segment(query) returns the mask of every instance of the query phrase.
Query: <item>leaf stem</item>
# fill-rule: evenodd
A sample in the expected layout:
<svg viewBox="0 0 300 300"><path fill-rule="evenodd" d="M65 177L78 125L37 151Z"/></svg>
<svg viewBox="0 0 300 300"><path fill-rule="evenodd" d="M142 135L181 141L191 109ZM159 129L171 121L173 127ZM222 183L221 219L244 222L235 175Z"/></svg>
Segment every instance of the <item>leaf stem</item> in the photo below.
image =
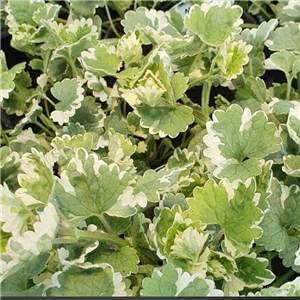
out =
<svg viewBox="0 0 300 300"><path fill-rule="evenodd" d="M188 74L192 71L195 65L202 53L206 45L204 42L200 47L198 52L193 61L189 69Z"/></svg>
<svg viewBox="0 0 300 300"><path fill-rule="evenodd" d="M260 26L258 24L248 23L244 23L239 26L242 28L257 28Z"/></svg>
<svg viewBox="0 0 300 300"><path fill-rule="evenodd" d="M256 5L258 4L254 2L256 1L252 1L252 4L258 8L265 16L268 20L272 19L272 18L268 12L267 14L267 11L260 5Z"/></svg>
<svg viewBox="0 0 300 300"><path fill-rule="evenodd" d="M209 81L205 81L203 84L203 86L201 98L201 105L203 112L204 115L208 117L209 117L209 100L210 96L211 88L212 83Z"/></svg>
<svg viewBox="0 0 300 300"><path fill-rule="evenodd" d="M294 270L290 269L289 271L281 276L272 283L272 286L275 287L279 287L287 281L295 272Z"/></svg>
<svg viewBox="0 0 300 300"><path fill-rule="evenodd" d="M47 94L42 93L37 95L38 96L39 96L48 101L51 105L55 107L55 103L47 96L45 95Z"/></svg>
<svg viewBox="0 0 300 300"><path fill-rule="evenodd" d="M90 231L80 230L76 228L75 231L76 235L78 238L79 239L86 239L99 240L110 243L114 245L122 247L127 246L129 246L129 243L125 240L113 235L99 231L100 230L92 231L94 232Z"/></svg>
<svg viewBox="0 0 300 300"><path fill-rule="evenodd" d="M50 128L55 132L57 131L57 128L50 119L49 119L43 114L39 116L41 120L42 120L44 124Z"/></svg>
<svg viewBox="0 0 300 300"><path fill-rule="evenodd" d="M107 3L105 0L105 8L107 15L108 18L111 25L111 27L116 36L119 38L121 37L119 33L118 32L115 27L112 19L110 13L109 9L107 5Z"/></svg>
<svg viewBox="0 0 300 300"><path fill-rule="evenodd" d="M138 3L138 0L134 0L134 11L136 11Z"/></svg>

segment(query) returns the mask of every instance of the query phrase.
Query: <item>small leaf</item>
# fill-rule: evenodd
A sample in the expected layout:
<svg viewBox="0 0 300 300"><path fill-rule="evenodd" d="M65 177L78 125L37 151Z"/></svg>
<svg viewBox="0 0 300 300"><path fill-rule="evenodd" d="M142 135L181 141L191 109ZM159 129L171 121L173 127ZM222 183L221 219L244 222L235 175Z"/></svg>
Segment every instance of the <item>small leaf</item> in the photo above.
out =
<svg viewBox="0 0 300 300"><path fill-rule="evenodd" d="M89 51L83 51L78 59L81 63L84 69L96 75L102 76L109 75L116 76L116 73L119 68L121 64L121 57L120 57L114 53L109 51L109 49L104 46L99 45L95 48L90 48Z"/></svg>
<svg viewBox="0 0 300 300"><path fill-rule="evenodd" d="M175 138L180 132L184 132L187 128L189 124L193 123L194 119L191 108L186 106L161 106L153 108L147 105L135 106L137 115L141 116L141 126L145 128L149 128L149 132L152 134L158 133L160 137L170 136L171 138Z"/></svg>
<svg viewBox="0 0 300 300"><path fill-rule="evenodd" d="M288 155L283 157L284 167L283 165L282 169L287 175L294 177L300 177L300 155Z"/></svg>
<svg viewBox="0 0 300 300"><path fill-rule="evenodd" d="M243 11L241 7L234 5L230 6L229 2L217 3L219 2L213 2L211 3L205 3L200 6L196 4L191 7L190 12L186 15L184 23L187 28L194 33L200 37L203 42L209 45L214 46L220 46L229 36L237 34L241 31L240 25L242 24L242 19L240 19Z"/></svg>
<svg viewBox="0 0 300 300"><path fill-rule="evenodd" d="M289 268L291 267L295 272L300 273L300 266L299 261L297 265L297 252L299 253L300 245L300 243L299 239L291 236L289 236L289 246L285 249L279 253L279 256L282 260L283 265L287 268ZM298 258L299 256L299 254L298 253Z"/></svg>
<svg viewBox="0 0 300 300"><path fill-rule="evenodd" d="M79 83L78 85L76 78L72 79L64 79L63 81L55 83L51 90L52 95L61 102L55 105L55 110L51 113L51 117L54 121L59 123L61 126L69 121L70 117L74 116L76 109L80 108L82 102L84 98L83 94L84 90Z"/></svg>
<svg viewBox="0 0 300 300"><path fill-rule="evenodd" d="M275 275L269 270L267 268L269 261L265 258L255 257L255 255L247 255L249 256L240 257L236 259L236 263L239 270L235 273L235 276L244 282L246 287L252 288L256 288L265 286L269 284L275 280Z"/></svg>
<svg viewBox="0 0 300 300"><path fill-rule="evenodd" d="M287 128L290 136L299 146L300 144L300 121L299 117L300 109L300 102L296 101L292 101L292 103L295 105L290 109L287 123Z"/></svg>

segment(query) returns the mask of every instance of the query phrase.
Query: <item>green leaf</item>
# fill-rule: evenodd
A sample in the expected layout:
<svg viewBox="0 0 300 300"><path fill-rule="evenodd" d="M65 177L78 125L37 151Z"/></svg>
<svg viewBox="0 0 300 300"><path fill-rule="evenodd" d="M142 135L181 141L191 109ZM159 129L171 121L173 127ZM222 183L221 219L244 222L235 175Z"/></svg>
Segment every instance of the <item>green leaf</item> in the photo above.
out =
<svg viewBox="0 0 300 300"><path fill-rule="evenodd" d="M76 110L80 107L82 102L84 98L83 94L84 90L74 77L73 79L64 79L63 81L55 83L51 90L52 95L61 102L55 105L55 110L51 113L51 117L54 121L59 123L61 125L69 121L70 117L74 116Z"/></svg>
<svg viewBox="0 0 300 300"><path fill-rule="evenodd" d="M188 125L194 122L193 112L191 108L183 105L181 106L158 106L153 108L147 105L141 105L134 107L136 108L135 112L141 119L140 123L143 128L149 128L149 132L152 134L158 133L160 137L170 136L171 138L175 138L181 132L183 132L187 129Z"/></svg>
<svg viewBox="0 0 300 300"><path fill-rule="evenodd" d="M125 13L125 16L121 23L123 25L125 33L130 32L128 31L133 31L137 28L142 29L155 29L152 30L155 35L159 32L165 33L165 34L173 36L178 36L179 32L169 23L164 12L162 11L157 11L152 9L150 10L145 7L140 7L135 11L129 11ZM144 41L144 44L151 44L151 43L148 37L143 37ZM149 36L152 38L154 37Z"/></svg>
<svg viewBox="0 0 300 300"><path fill-rule="evenodd" d="M290 136L299 146L300 144L300 121L299 117L300 107L300 102L296 101L292 101L294 105L295 106L290 109L287 123L287 128Z"/></svg>
<svg viewBox="0 0 300 300"><path fill-rule="evenodd" d="M283 165L282 169L287 175L294 177L300 177L300 155L288 155L283 157L284 167Z"/></svg>
<svg viewBox="0 0 300 300"><path fill-rule="evenodd" d="M277 179L273 178L271 188L272 193L271 194L267 201L270 207L259 226L264 230L262 236L258 239L257 243L264 246L269 251L276 250L278 252L288 248L289 244L289 238L286 229L287 226L292 226L299 231L300 227L300 224L298 216L300 208L300 203L299 199L300 191L296 185L293 185L288 188L280 184L280 183Z"/></svg>
<svg viewBox="0 0 300 300"><path fill-rule="evenodd" d="M289 22L283 27L279 27L274 31L270 33L269 39L265 42L265 45L272 51L279 51L283 50L292 51L296 53L300 53L300 37L298 33L299 33L299 23Z"/></svg>
<svg viewBox="0 0 300 300"><path fill-rule="evenodd" d="M54 189L54 199L65 213L86 218L99 215L106 212L108 215L124 217L130 216L135 213L135 208L131 208L122 204L123 198L130 199L134 197L127 188L129 181L129 174L125 172L120 173L117 164L108 165L103 161L98 159L96 154L90 154L82 148L80 148L75 151L75 156L69 163L66 168L61 174L61 179L57 179Z"/></svg>
<svg viewBox="0 0 300 300"><path fill-rule="evenodd" d="M70 3L70 7L73 12L78 16L82 16L86 17L95 15L97 6L98 7L104 7L105 2L104 0L100 0L84 1L85 2L71 0Z"/></svg>
<svg viewBox="0 0 300 300"><path fill-rule="evenodd" d="M99 247L89 255L88 260L95 264L102 263L106 263L110 264L113 268L115 272L120 272L122 276L128 276L132 273L138 273L138 268L139 258L135 249L129 246L123 247L119 247L114 249L110 249L108 245L100 243Z"/></svg>
<svg viewBox="0 0 300 300"><path fill-rule="evenodd" d="M225 111L215 111L213 115L213 121L207 122L207 128L208 134L203 137L203 141L208 147L203 152L205 156L211 158L212 163L218 166L214 174L218 178L226 177L231 180L242 178L244 180L252 176L257 176L260 172L260 164L257 159L262 158L269 154L279 150L279 145L281 141L281 137L276 136L276 127L274 123L268 122L266 114L262 111L258 111L252 114L249 108L242 109L239 105L233 104Z"/></svg>
<svg viewBox="0 0 300 300"><path fill-rule="evenodd" d="M229 2L217 3L219 2L213 2L211 3L205 3L200 6L196 4L192 6L189 12L186 16L184 22L186 27L191 31L200 37L203 42L209 45L214 46L219 46L224 43L225 40L232 35L238 34L242 29L238 26L242 24L242 19L240 19L243 11L241 7L234 5L230 6Z"/></svg>
<svg viewBox="0 0 300 300"><path fill-rule="evenodd" d="M5 146L0 147L0 153L1 161L0 159L1 175L1 184L4 184L4 182L7 184L11 191L15 191L19 186L17 179L17 175L19 172L20 162L20 158L19 154L15 151L12 151L9 147Z"/></svg>
<svg viewBox="0 0 300 300"><path fill-rule="evenodd" d="M220 49L216 61L217 64L220 69L220 75L228 80L234 79L243 72L243 65L246 65L249 61L248 53L251 51L252 47L251 45L247 45L244 41L233 42L229 41L223 44Z"/></svg>
<svg viewBox="0 0 300 300"><path fill-rule="evenodd" d="M300 267L299 260L297 263L296 258L297 258L296 254L297 250L299 252L300 246L300 240L297 238L290 236L289 237L289 246L284 250L280 252L279 251L279 256L282 260L283 265L287 268L291 267L295 272L300 273ZM299 256L299 254L298 253L298 258Z"/></svg>
<svg viewBox="0 0 300 300"><path fill-rule="evenodd" d="M248 288L256 288L265 286L270 284L275 279L275 275L269 270L267 268L269 262L266 258L256 257L252 254L247 256L236 258L236 262L238 270L235 274L236 277L243 281Z"/></svg>
<svg viewBox="0 0 300 300"><path fill-rule="evenodd" d="M0 219L2 223L1 225L1 229L3 232L12 233L13 236L18 236L24 233L27 229L27 219L32 216L31 212L29 210L25 205L22 200L10 191L5 183L4 186L0 185L1 197L1 214Z"/></svg>
<svg viewBox="0 0 300 300"><path fill-rule="evenodd" d="M43 24L42 20L53 20L58 17L59 9L60 11L61 6L57 4L46 3L43 7L39 7L37 10L33 12L33 14L32 18L36 24L40 25L44 25Z"/></svg>
<svg viewBox="0 0 300 300"><path fill-rule="evenodd" d="M188 79L189 78L185 77L183 73L177 72L171 78L171 84L174 94L174 100L177 100L181 98L184 94L188 87L187 83Z"/></svg>
<svg viewBox="0 0 300 300"><path fill-rule="evenodd" d="M116 76L116 71L120 68L121 62L121 57L111 52L104 46L99 45L95 48L90 48L89 51L83 51L80 58L78 58L84 69L96 75L102 76L109 75Z"/></svg>
<svg viewBox="0 0 300 300"><path fill-rule="evenodd" d="M32 105L29 110L25 115L23 119L19 122L11 132L10 135L15 136L15 135L19 135L23 129L24 126L29 123L34 123L37 121L37 117L41 115L43 112L43 108L39 105L39 101L35 99L32 100Z"/></svg>
<svg viewBox="0 0 300 300"><path fill-rule="evenodd" d="M271 54L270 58L266 59L265 62L265 68L268 70L278 70L283 71L288 79L292 77L298 73L300 71L299 67L295 69L294 68L295 64L299 62L299 58L291 52L284 50L280 50L282 51Z"/></svg>
<svg viewBox="0 0 300 300"><path fill-rule="evenodd" d="M168 264L163 267L162 271L156 269L152 274L151 278L144 278L142 285L141 296L155 297L166 296L209 296L216 295L221 296L224 294L219 290L215 290L214 285L212 281L208 279L204 279L201 274L195 274L191 276L189 273L182 273L182 269L178 268L175 269L172 264Z"/></svg>
<svg viewBox="0 0 300 300"><path fill-rule="evenodd" d="M2 276L1 287L1 292L2 296L18 296L22 297L27 296L42 296L44 291L44 286L34 286L28 289L30 285L29 280L30 279L39 274L45 269L46 265L49 255L48 253L44 253L35 258L29 262L20 262L8 271Z"/></svg>
<svg viewBox="0 0 300 300"><path fill-rule="evenodd" d="M86 296L90 297L109 296L126 296L125 287L125 283L122 282L122 278L120 274L115 273L110 265L106 264L95 264L97 265L77 266L72 266L66 270L62 272L57 273L57 286L50 289L50 296L67 296L82 297Z"/></svg>
<svg viewBox="0 0 300 300"><path fill-rule="evenodd" d="M54 183L54 178L52 166L53 163L47 159L44 155L33 148L31 153L23 154L22 159L21 168L24 173L18 175L19 185L20 183L21 188L16 191L17 196L18 195L26 201L27 205L31 204L35 204L48 203L51 195Z"/></svg>
<svg viewBox="0 0 300 300"><path fill-rule="evenodd" d="M226 189L226 188L230 190L232 187L228 186L229 183L223 180L217 186L213 179L209 179L205 184L203 188L198 187L194 189L193 196L195 197L188 200L189 205L193 211L191 217L194 220L199 220L204 223L211 224L218 224L222 226L225 234L225 245L233 256L239 253L246 254L253 244L255 239L260 237L262 233L261 229L257 225L262 216L262 212L257 206L254 200L257 196L255 193L255 188L256 188L254 180L249 181L246 185L239 183L238 187L230 192L231 197Z"/></svg>
<svg viewBox="0 0 300 300"><path fill-rule="evenodd" d="M266 98L266 91L267 93L265 82L261 79L259 77L253 78L255 77L248 77L245 84L238 89L235 95L235 96L238 101L243 100L254 99L260 103L264 102Z"/></svg>

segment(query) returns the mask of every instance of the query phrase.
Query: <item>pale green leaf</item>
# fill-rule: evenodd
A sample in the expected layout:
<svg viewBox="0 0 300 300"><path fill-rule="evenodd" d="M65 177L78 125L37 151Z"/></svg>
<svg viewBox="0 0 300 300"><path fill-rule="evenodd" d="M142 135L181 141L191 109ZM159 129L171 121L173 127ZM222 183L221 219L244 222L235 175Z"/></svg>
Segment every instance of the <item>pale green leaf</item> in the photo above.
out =
<svg viewBox="0 0 300 300"><path fill-rule="evenodd" d="M142 285L141 296L156 297L165 296L213 296L211 295L221 296L223 295L222 291L214 289L214 285L212 281L208 279L204 279L201 274L197 274L191 275L187 273L182 273L182 269L178 268L174 268L173 264L168 264L163 267L162 271L156 269L152 274L151 278L145 278Z"/></svg>
<svg viewBox="0 0 300 300"><path fill-rule="evenodd" d="M267 250L271 251L275 249L277 251L282 251L288 247L289 243L289 239L286 227L291 225L298 230L300 229L300 223L298 218L300 207L300 189L295 185L293 185L288 188L280 184L280 183L276 178L272 179L271 194L267 201L270 207L259 226L264 230L262 236L258 239L257 243L264 246Z"/></svg>
<svg viewBox="0 0 300 300"><path fill-rule="evenodd" d="M275 31L271 32L269 38L265 43L266 46L272 51L279 51L283 50L292 51L296 53L300 53L300 34L299 36L300 25L299 23L289 22L283 27L278 27Z"/></svg>
<svg viewBox="0 0 300 300"><path fill-rule="evenodd" d="M21 164L22 173L18 175L18 180L21 187L16 192L17 195L22 198L27 205L39 203L39 204L48 202L52 193L52 189L55 181L53 173L53 162L49 160L46 156L36 150L37 149L32 148L32 153L27 153L23 154Z"/></svg>
<svg viewBox="0 0 300 300"><path fill-rule="evenodd" d="M42 253L46 253L52 249L52 242L56 234L60 220L57 214L57 212L53 204L49 203L40 214L39 217L40 221L34 223L33 226L34 231L30 229L19 236L14 236L9 239L7 247L7 252L14 260L21 261L31 261Z"/></svg>
<svg viewBox="0 0 300 300"><path fill-rule="evenodd" d="M5 232L10 233L11 232L13 236L17 236L23 234L27 229L27 219L32 215L28 208L25 205L22 200L10 191L5 183L4 186L0 185L1 197L1 214L0 219L2 223L1 229Z"/></svg>
<svg viewBox="0 0 300 300"><path fill-rule="evenodd" d="M43 7L39 7L36 11L33 12L32 20L33 19L35 23L39 25L43 25L43 21L42 23L41 20L53 20L58 17L59 9L60 11L61 6L57 4L46 3Z"/></svg>
<svg viewBox="0 0 300 300"><path fill-rule="evenodd" d="M82 102L84 98L83 94L84 90L81 86L82 85L76 82L78 81L74 78L75 79L64 79L63 81L55 83L51 90L52 95L60 102L55 105L55 110L51 113L51 117L54 121L59 123L61 125L69 121L70 117L74 116L76 110L80 107Z"/></svg>
<svg viewBox="0 0 300 300"><path fill-rule="evenodd" d="M120 68L121 62L121 57L112 52L105 46L98 45L96 48L90 48L89 51L83 51L78 59L81 63L84 69L96 75L103 76L107 75L111 75L116 76L116 71Z"/></svg>
<svg viewBox="0 0 300 300"><path fill-rule="evenodd" d="M24 117L15 127L11 132L10 135L15 136L15 135L19 135L23 129L24 126L29 123L34 123L37 121L37 117L41 115L43 112L43 108L39 105L39 101L33 98L31 107L30 107L28 112L26 113Z"/></svg>
<svg viewBox="0 0 300 300"><path fill-rule="evenodd" d="M292 101L292 102L294 105L295 106L290 109L287 123L287 128L290 136L299 146L300 144L300 102L296 101Z"/></svg>
<svg viewBox="0 0 300 300"><path fill-rule="evenodd" d="M278 151L281 138L276 135L276 125L268 121L266 114L262 111L257 111L253 115L248 107L243 110L240 106L233 104L228 108L226 112L222 111L215 111L213 115L213 121L207 122L207 128L208 134L203 137L203 140L208 147L203 152L205 156L211 158L211 162L219 167L215 172L215 176L221 176L221 170L225 172L223 176L227 176L246 177L250 175L255 176L259 174L259 163L257 159L262 158L269 154Z"/></svg>
<svg viewBox="0 0 300 300"><path fill-rule="evenodd" d="M300 177L300 155L288 155L283 157L284 167L283 165L282 169L287 175L294 177Z"/></svg>
<svg viewBox="0 0 300 300"><path fill-rule="evenodd" d="M129 174L126 172L120 172L116 164L107 165L104 161L98 159L96 154L89 154L82 148L78 148L75 153L75 156L69 163L61 173L61 178L56 181L54 189L54 199L65 214L71 214L75 216L80 216L86 218L99 215L106 213L110 215L125 217L135 214L135 208L130 208L127 206L122 206L122 202L126 194L126 199L133 199L132 195L127 188L129 181Z"/></svg>
<svg viewBox="0 0 300 300"><path fill-rule="evenodd" d="M126 12L125 17L121 22L124 28L125 33L130 32L128 31L133 31L137 28L144 29L152 29L153 33L156 34L156 32L161 32L167 35L174 36L178 36L179 32L169 23L167 17L163 11L157 11L153 9L150 10L145 7L140 7L135 11L130 11ZM149 38L143 36L144 44L151 44Z"/></svg>
<svg viewBox="0 0 300 300"><path fill-rule="evenodd" d="M88 260L95 264L102 263L106 263L110 264L113 268L115 272L120 272L122 276L128 276L132 273L137 273L138 269L139 258L135 249L128 246L122 247L112 248L111 250L107 244L100 243L99 247L89 255Z"/></svg>
<svg viewBox="0 0 300 300"><path fill-rule="evenodd" d="M106 0L99 0L85 1L83 2L75 0L76 1L72 0L70 2L70 7L73 12L77 15L86 17L89 16L93 16L96 12L96 8L99 7L104 7L105 1Z"/></svg>
<svg viewBox="0 0 300 300"><path fill-rule="evenodd" d="M141 105L134 108L136 108L135 112L140 116L141 120L141 126L145 128L149 128L149 132L152 134L158 133L160 137L170 136L171 138L175 138L180 132L184 132L191 123L193 123L194 119L191 108L186 106L161 106L153 108L147 105Z"/></svg>
<svg viewBox="0 0 300 300"><path fill-rule="evenodd" d="M230 183L223 180L218 185L212 180L208 180L205 184L203 188L198 187L194 189L193 195L195 196L187 201L193 212L191 216L192 220L199 220L204 223L211 224L218 224L222 226L225 234L225 244L229 251L234 255L238 253L248 253L255 239L260 237L262 233L261 229L257 226L262 216L262 212L257 206L254 200L256 198L255 189L256 188L254 180L252 180L246 185L239 183L238 187L232 190L233 195L229 196L226 186Z"/></svg>
<svg viewBox="0 0 300 300"><path fill-rule="evenodd" d="M57 273L56 286L51 288L50 292L50 296L65 296L82 297L86 296L90 297L109 296L126 296L125 287L125 283L122 282L122 276L114 272L111 266L107 264L95 264L97 265L77 266L73 266L62 272Z"/></svg>
<svg viewBox="0 0 300 300"><path fill-rule="evenodd" d="M289 246L285 249L283 251L279 252L279 256L282 260L283 265L287 268L291 267L295 272L300 273L300 266L299 261L296 265L296 254L297 250L299 252L300 246L300 240L297 238L290 236L289 237ZM299 254L298 253L298 258L299 256Z"/></svg>
<svg viewBox="0 0 300 300"><path fill-rule="evenodd" d="M265 62L265 68L268 70L278 70L283 71L286 75L287 79L288 78L297 74L299 70L297 69L294 73L293 69L294 70L293 68L295 64L299 60L296 55L289 51L283 50L282 49L281 51L271 54L270 58L266 59Z"/></svg>
<svg viewBox="0 0 300 300"><path fill-rule="evenodd" d="M189 12L186 16L184 22L186 27L191 31L200 37L203 42L208 44L212 46L219 46L224 43L227 38L233 35L238 34L242 29L238 26L242 24L242 20L240 18L243 12L241 7L234 5L230 6L229 2L225 2L220 3L216 2L208 3L204 3L200 6L196 4L192 6Z"/></svg>
<svg viewBox="0 0 300 300"><path fill-rule="evenodd" d="M20 156L17 151L13 151L7 146L2 146L0 149L0 153L1 161L0 159L1 175L1 184L2 184L6 183L10 189L11 191L15 191L19 186L17 179L17 174L19 173L20 161Z"/></svg>
<svg viewBox="0 0 300 300"><path fill-rule="evenodd" d="M21 262L16 265L2 276L1 287L1 296L11 296L15 297L18 296L22 297L29 296L42 296L44 291L44 286L34 286L30 288L30 284L29 279L31 279L35 276L39 274L45 269L49 254L45 253L35 258L29 262Z"/></svg>

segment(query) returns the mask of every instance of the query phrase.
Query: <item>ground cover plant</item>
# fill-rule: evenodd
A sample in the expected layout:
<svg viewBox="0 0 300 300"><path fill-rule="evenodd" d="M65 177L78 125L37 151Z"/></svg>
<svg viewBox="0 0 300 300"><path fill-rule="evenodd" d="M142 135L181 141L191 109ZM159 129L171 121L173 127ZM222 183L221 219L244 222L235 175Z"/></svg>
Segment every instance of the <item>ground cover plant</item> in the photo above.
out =
<svg viewBox="0 0 300 300"><path fill-rule="evenodd" d="M1 52L1 296L300 296L300 290L300 71L300 1L282 1L78 1L1 1L2 26L9 34L10 48ZM12 65L14 53L21 53L22 60Z"/></svg>

